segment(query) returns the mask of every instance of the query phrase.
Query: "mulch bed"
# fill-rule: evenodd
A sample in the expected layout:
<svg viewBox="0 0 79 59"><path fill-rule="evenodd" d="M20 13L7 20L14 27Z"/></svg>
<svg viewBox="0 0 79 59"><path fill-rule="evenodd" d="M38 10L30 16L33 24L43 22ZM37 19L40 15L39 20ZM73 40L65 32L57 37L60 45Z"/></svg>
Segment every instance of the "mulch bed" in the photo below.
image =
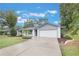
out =
<svg viewBox="0 0 79 59"><path fill-rule="evenodd" d="M79 40L72 40L72 41L67 43L66 46L70 46L68 45L72 46L70 45L75 46L79 47Z"/></svg>
<svg viewBox="0 0 79 59"><path fill-rule="evenodd" d="M66 40L65 38L58 38L58 42L61 43L63 43L64 44Z"/></svg>
<svg viewBox="0 0 79 59"><path fill-rule="evenodd" d="M70 45L70 46L73 45L73 46L79 46L79 40L68 40L64 38L59 38L58 41L60 45L61 43L68 46ZM66 42L67 42L67 43ZM66 43L66 44L65 43Z"/></svg>

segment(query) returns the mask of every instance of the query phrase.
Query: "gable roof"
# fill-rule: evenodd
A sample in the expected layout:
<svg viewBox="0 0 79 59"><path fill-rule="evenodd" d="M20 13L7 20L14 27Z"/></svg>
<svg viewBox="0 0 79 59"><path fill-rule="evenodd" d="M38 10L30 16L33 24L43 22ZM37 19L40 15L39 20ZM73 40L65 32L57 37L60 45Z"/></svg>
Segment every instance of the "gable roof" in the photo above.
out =
<svg viewBox="0 0 79 59"><path fill-rule="evenodd" d="M58 27L58 26L53 24L47 23L44 24L39 26L36 28L40 28L46 25L50 25L54 27Z"/></svg>
<svg viewBox="0 0 79 59"><path fill-rule="evenodd" d="M41 30L52 30L57 29L58 26L52 24L46 23L48 24L44 24L44 25L39 27L38 29Z"/></svg>

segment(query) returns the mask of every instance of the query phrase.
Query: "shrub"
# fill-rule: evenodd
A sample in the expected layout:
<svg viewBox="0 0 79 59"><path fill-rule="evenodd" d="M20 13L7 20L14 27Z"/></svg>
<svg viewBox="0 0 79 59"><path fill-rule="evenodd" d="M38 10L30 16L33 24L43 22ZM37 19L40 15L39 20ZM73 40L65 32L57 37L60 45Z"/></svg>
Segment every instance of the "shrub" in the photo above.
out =
<svg viewBox="0 0 79 59"><path fill-rule="evenodd" d="M4 32L2 31L0 31L0 35L3 35Z"/></svg>
<svg viewBox="0 0 79 59"><path fill-rule="evenodd" d="M68 40L72 39L72 38L68 36L64 36L64 38Z"/></svg>
<svg viewBox="0 0 79 59"><path fill-rule="evenodd" d="M22 35L22 39L31 39L33 37L29 36L26 36Z"/></svg>
<svg viewBox="0 0 79 59"><path fill-rule="evenodd" d="M16 36L17 35L17 31L14 29L16 28L12 28L10 32L11 36Z"/></svg>

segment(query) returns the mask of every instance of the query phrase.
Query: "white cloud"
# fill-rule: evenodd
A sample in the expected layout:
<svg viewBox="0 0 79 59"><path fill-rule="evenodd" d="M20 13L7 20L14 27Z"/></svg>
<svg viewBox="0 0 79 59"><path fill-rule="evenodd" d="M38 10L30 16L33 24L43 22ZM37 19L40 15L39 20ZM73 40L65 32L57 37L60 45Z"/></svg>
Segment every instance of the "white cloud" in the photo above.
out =
<svg viewBox="0 0 79 59"><path fill-rule="evenodd" d="M54 24L58 24L59 22L58 21L54 21Z"/></svg>
<svg viewBox="0 0 79 59"><path fill-rule="evenodd" d="M24 21L17 21L17 23L24 23Z"/></svg>
<svg viewBox="0 0 79 59"><path fill-rule="evenodd" d="M18 23L22 23L27 22L27 19L22 19L19 21L16 22Z"/></svg>
<svg viewBox="0 0 79 59"><path fill-rule="evenodd" d="M22 14L23 17L29 17L29 15L27 14Z"/></svg>
<svg viewBox="0 0 79 59"><path fill-rule="evenodd" d="M23 14L21 15L27 16L27 14Z"/></svg>
<svg viewBox="0 0 79 59"><path fill-rule="evenodd" d="M29 13L30 16L42 17L46 16L45 15L44 13Z"/></svg>
<svg viewBox="0 0 79 59"><path fill-rule="evenodd" d="M17 20L21 19L20 15L17 19Z"/></svg>
<svg viewBox="0 0 79 59"><path fill-rule="evenodd" d="M18 11L20 10L16 11L17 14L19 14L23 11Z"/></svg>
<svg viewBox="0 0 79 59"><path fill-rule="evenodd" d="M48 10L48 13L55 14L58 12L55 10Z"/></svg>
<svg viewBox="0 0 79 59"><path fill-rule="evenodd" d="M18 23L23 23L27 21L27 19L23 19L20 17L18 17L17 20Z"/></svg>
<svg viewBox="0 0 79 59"><path fill-rule="evenodd" d="M28 20L26 19L22 19L22 21L26 22Z"/></svg>

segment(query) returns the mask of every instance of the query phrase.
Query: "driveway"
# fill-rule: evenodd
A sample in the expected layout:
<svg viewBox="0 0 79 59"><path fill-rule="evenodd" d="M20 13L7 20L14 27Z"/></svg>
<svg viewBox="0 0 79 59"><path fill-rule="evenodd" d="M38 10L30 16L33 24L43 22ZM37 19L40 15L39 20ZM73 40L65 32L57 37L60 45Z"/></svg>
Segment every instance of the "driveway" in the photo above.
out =
<svg viewBox="0 0 79 59"><path fill-rule="evenodd" d="M61 56L61 53L58 42L56 38L45 38L37 37L33 37L33 38L26 41L22 43L17 44L12 46L1 49L0 50L0 56Z"/></svg>

